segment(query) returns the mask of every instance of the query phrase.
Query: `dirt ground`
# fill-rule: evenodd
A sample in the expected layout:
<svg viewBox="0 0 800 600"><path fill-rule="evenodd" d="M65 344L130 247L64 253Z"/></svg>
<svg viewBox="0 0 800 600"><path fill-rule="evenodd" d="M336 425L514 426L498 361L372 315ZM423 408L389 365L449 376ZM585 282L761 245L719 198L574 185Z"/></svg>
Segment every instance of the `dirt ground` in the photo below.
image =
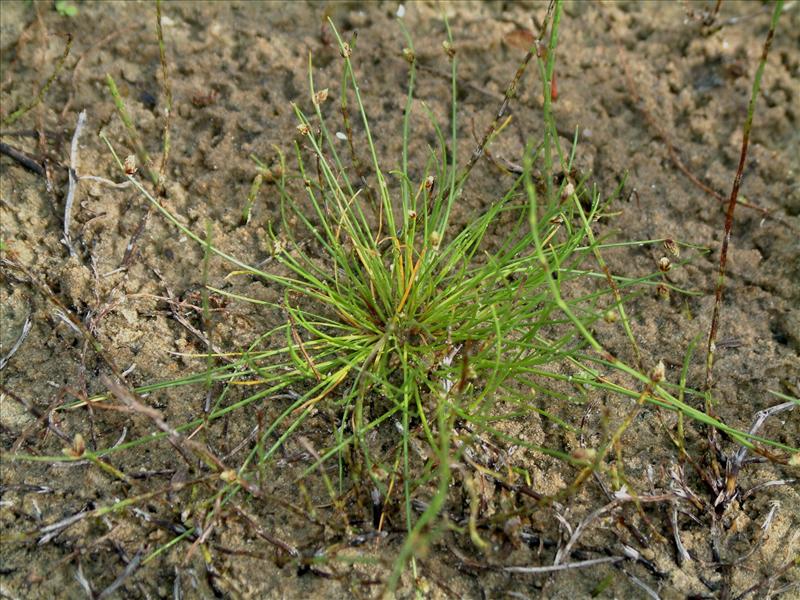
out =
<svg viewBox="0 0 800 600"><path fill-rule="evenodd" d="M0 596L7 598L102 597L138 598L328 598L377 596L402 535L340 538L283 504L251 499L216 522L203 549L184 539L141 566L140 558L179 535L181 522L195 524L169 486L185 476L177 452L166 442L139 446L114 455L113 466L130 476L124 482L86 461L60 464L14 460L14 455L60 455L79 432L89 448L103 448L147 432L147 423L119 412L84 409L54 412L61 404L106 391L101 379L111 359L135 386L202 371L204 362L182 355L206 349L185 323L204 331L201 317L186 307L199 304L204 252L156 213L151 216L130 258L126 250L149 207L136 192L82 180L76 192L70 228L74 257L62 241L70 143L81 109L88 114L75 161L78 174L122 179L100 132L125 155L132 152L104 81L113 75L149 154L159 163L166 105L152 3L77 2L77 16L60 15L50 2L6 2L0 8L0 100L3 118L32 100L57 65L71 34L71 52L39 105L2 132L2 142L47 162L47 174L33 173L5 155L0 160L0 230L4 246L64 305L60 309L25 275L5 264L0 278L0 355L6 356L30 317L31 332L1 373ZM602 232L626 241L669 237L712 249L668 274L675 284L702 294L664 299L649 290L630 304L627 310L649 366L663 359L668 380L676 383L691 339L709 330L724 217L724 205L679 169L675 159L709 188L727 197L737 165L747 104L772 5L724 0L712 26L702 23L715 2L568 3L561 25L554 111L562 136L579 130L578 169L609 194L628 176ZM318 88L339 89L341 59L323 20L329 15L343 32L359 31L354 59L380 155L397 161L407 73L397 3L166 2L162 10L174 110L164 204L201 236L208 222L215 244L251 265L270 256L269 226L279 211L274 186L264 184L247 226L239 222L255 170L250 154L274 166L278 149L289 154L298 135L291 102L308 107L307 55L313 55ZM684 502L674 518L690 559L680 560L673 530L672 503L615 507L589 521L571 561L627 553L627 561L550 574L513 574L502 567L552 564L555 549L583 519L610 502L595 481L561 507L530 505L519 524L496 528L490 548L481 554L465 535L445 534L419 562L417 593L430 598L797 598L799 593L800 499L799 468L754 461L741 471L738 497L714 518ZM714 390L720 420L748 430L757 412L781 402L770 390L797 398L800 386L800 4L787 1L766 67L741 195L750 206L737 207L720 331ZM450 96L442 10L450 20L459 64L461 156L465 156L492 118L525 51L520 42L545 16L546 3L414 3L401 6L421 66L417 96L446 125ZM625 475L639 494L657 495L674 486L678 455L663 426L674 427L675 415L646 409L624 438ZM495 159L519 163L527 139L541 135L540 86L531 71L511 106L512 122L490 149ZM285 317L222 299L212 314L214 342L220 349L238 350ZM604 422L630 409L599 398L564 410L582 427L579 439L523 422L519 428L569 452L596 439ZM508 188L513 178L483 159L458 208L457 221L464 223ZM235 455L266 408L234 411L209 441L224 455ZM607 254L612 272L636 277L656 270L662 247L644 246ZM150 398L169 421L201 413L206 392L183 388ZM253 279L225 277L233 268L214 258L207 278L213 286L265 299L276 293ZM575 477L574 469L548 461L528 465L538 492L553 495ZM767 420L760 434L795 447L800 443L800 409ZM47 526L79 513L159 490L167 490L100 518L82 519L49 537ZM283 471L269 473L275 497L296 500L302 491L289 485L298 467L287 448ZM275 538L311 556L337 544L339 560L299 569ZM614 352L627 353L619 325L601 323L596 334ZM76 314L105 350L99 355L58 310ZM703 341L689 369L689 387L702 387ZM423 150L431 137L422 111L413 126L422 133L411 150ZM710 492L686 464L686 480L707 505ZM705 433L687 423L687 440L700 454ZM414 596L411 574L405 574L399 595ZM351 568L344 557L375 559Z"/></svg>

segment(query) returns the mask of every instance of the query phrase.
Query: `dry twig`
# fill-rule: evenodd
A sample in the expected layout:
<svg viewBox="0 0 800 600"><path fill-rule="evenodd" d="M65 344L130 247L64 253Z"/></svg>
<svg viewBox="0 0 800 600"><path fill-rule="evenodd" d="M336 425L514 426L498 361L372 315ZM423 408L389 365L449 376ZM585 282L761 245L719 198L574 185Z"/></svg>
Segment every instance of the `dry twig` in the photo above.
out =
<svg viewBox="0 0 800 600"><path fill-rule="evenodd" d="M79 144L79 139L86 120L86 109L80 112L74 132L71 143L70 157L68 190L65 203L65 208L63 224L63 242L67 247L71 256L76 256L72 243L70 235L71 215L72 207L79 178L77 174L77 167Z"/></svg>

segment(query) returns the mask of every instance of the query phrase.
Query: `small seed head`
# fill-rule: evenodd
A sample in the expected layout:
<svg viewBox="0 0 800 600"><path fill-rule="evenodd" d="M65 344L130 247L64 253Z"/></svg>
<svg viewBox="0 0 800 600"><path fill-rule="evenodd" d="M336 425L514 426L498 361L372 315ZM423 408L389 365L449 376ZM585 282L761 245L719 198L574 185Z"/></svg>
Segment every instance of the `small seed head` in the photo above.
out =
<svg viewBox="0 0 800 600"><path fill-rule="evenodd" d="M328 97L328 88L324 88L314 94L314 104L318 106L326 101Z"/></svg>
<svg viewBox="0 0 800 600"><path fill-rule="evenodd" d="M665 365L662 359L661 361L655 366L650 375L650 378L653 383L658 383L664 380L665 376Z"/></svg>
<svg viewBox="0 0 800 600"><path fill-rule="evenodd" d="M676 257L680 257L680 249L677 243L673 239L669 238L665 240L663 244L666 250L672 255Z"/></svg>
<svg viewBox="0 0 800 600"><path fill-rule="evenodd" d="M420 576L415 579L415 584L417 588L424 597L431 591L431 585L429 581L424 577Z"/></svg>
<svg viewBox="0 0 800 600"><path fill-rule="evenodd" d="M298 132L302 135L306 136L310 134L310 128L307 124L303 123L301 123L296 128Z"/></svg>
<svg viewBox="0 0 800 600"><path fill-rule="evenodd" d="M80 433L76 433L73 439L73 443L71 448L65 448L64 453L74 458L78 458L84 455L85 449L85 441L83 437Z"/></svg>
<svg viewBox="0 0 800 600"><path fill-rule="evenodd" d="M456 52L455 47L454 49L452 45L449 41L445 40L442 44L443 49L444 49L447 56L451 59L455 56Z"/></svg>
<svg viewBox="0 0 800 600"><path fill-rule="evenodd" d="M668 272L671 268L671 262L669 258L665 256L658 261L659 269L663 272Z"/></svg>
<svg viewBox="0 0 800 600"><path fill-rule="evenodd" d="M475 368L472 364L467 365L466 374L466 379L471 380L476 380L478 376L477 372Z"/></svg>
<svg viewBox="0 0 800 600"><path fill-rule="evenodd" d="M413 221L414 220L415 220L417 216L417 212L414 210L409 210L408 214L408 218Z"/></svg>
<svg viewBox="0 0 800 600"><path fill-rule="evenodd" d="M280 164L276 164L269 168L263 169L259 169L260 173L263 177L263 181L267 183L273 183L281 178L283 174L282 168Z"/></svg>
<svg viewBox="0 0 800 600"><path fill-rule="evenodd" d="M385 481L389 475L387 471L379 466L373 465L371 469L371 472L374 477L380 481Z"/></svg>
<svg viewBox="0 0 800 600"><path fill-rule="evenodd" d="M562 193L561 200L565 200L571 197L575 192L575 188L572 182L568 182L564 189Z"/></svg>
<svg viewBox="0 0 800 600"><path fill-rule="evenodd" d="M415 54L410 48L406 47L407 48L403 48L402 53L404 58L409 64L413 64L415 60L416 59Z"/></svg>
<svg viewBox="0 0 800 600"><path fill-rule="evenodd" d="M663 300L669 300L670 296L670 291L668 286L663 283L659 283L657 287L657 293L659 297Z"/></svg>
<svg viewBox="0 0 800 600"><path fill-rule="evenodd" d="M596 450L592 448L578 448L571 453L571 457L579 461L589 463L593 462L596 457Z"/></svg>
<svg viewBox="0 0 800 600"><path fill-rule="evenodd" d="M350 45L346 42L345 41L340 49L340 55L344 58L350 58L352 54L352 51Z"/></svg>
<svg viewBox="0 0 800 600"><path fill-rule="evenodd" d="M438 250L442 240L441 234L437 231L433 231L430 235L430 243L434 250Z"/></svg>
<svg viewBox="0 0 800 600"><path fill-rule="evenodd" d="M138 170L137 163L135 155L131 154L126 157L124 161L124 170L127 175L131 176L135 174Z"/></svg>
<svg viewBox="0 0 800 600"><path fill-rule="evenodd" d="M608 309L604 314L604 321L610 324L617 322L619 318L619 315L617 311L613 309Z"/></svg>
<svg viewBox="0 0 800 600"><path fill-rule="evenodd" d="M433 188L435 181L435 180L434 176L428 176L425 181L425 189L429 191Z"/></svg>
<svg viewBox="0 0 800 600"><path fill-rule="evenodd" d="M281 254L285 251L285 243L281 240L276 238L273 242L271 250L271 254L274 256Z"/></svg>

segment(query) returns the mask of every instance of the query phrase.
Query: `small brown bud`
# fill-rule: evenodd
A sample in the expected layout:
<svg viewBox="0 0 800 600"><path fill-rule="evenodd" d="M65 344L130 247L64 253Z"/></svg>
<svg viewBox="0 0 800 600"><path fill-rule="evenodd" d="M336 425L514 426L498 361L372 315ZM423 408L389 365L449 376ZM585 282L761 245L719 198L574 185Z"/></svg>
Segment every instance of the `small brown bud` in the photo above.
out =
<svg viewBox="0 0 800 600"><path fill-rule="evenodd" d="M673 239L669 238L664 240L663 244L665 249L672 255L676 257L680 257L680 249L677 243Z"/></svg>
<svg viewBox="0 0 800 600"><path fill-rule="evenodd" d="M76 433L74 437L73 444L73 448L77 456L82 456L85 451L85 441L83 437L80 433Z"/></svg>
<svg viewBox="0 0 800 600"><path fill-rule="evenodd" d="M313 100L315 105L319 105L323 103L327 100L328 96L328 88L324 88L314 94L314 98Z"/></svg>
<svg viewBox="0 0 800 600"><path fill-rule="evenodd" d="M73 439L72 447L62 449L65 455L75 458L79 458L83 456L85 452L85 442L83 437L80 433L76 433Z"/></svg>
<svg viewBox="0 0 800 600"><path fill-rule="evenodd" d="M389 474L386 470L374 464L371 469L371 473L373 477L380 481L384 481L388 478Z"/></svg>
<svg viewBox="0 0 800 600"><path fill-rule="evenodd" d="M670 296L670 291L668 286L663 283L659 283L657 287L657 293L659 297L664 300L669 300Z"/></svg>
<svg viewBox="0 0 800 600"><path fill-rule="evenodd" d="M413 221L414 220L415 220L417 216L417 212L414 210L409 210L408 214L408 218Z"/></svg>
<svg viewBox="0 0 800 600"><path fill-rule="evenodd" d="M665 366L663 360L660 360L658 364L654 367L650 375L650 378L653 383L658 383L664 380L665 376Z"/></svg>
<svg viewBox="0 0 800 600"><path fill-rule="evenodd" d="M578 448L571 453L572 458L583 463L590 463L594 461L596 457L596 450L592 448Z"/></svg>
<svg viewBox="0 0 800 600"><path fill-rule="evenodd" d="M340 49L340 55L344 58L350 58L352 54L352 51L350 46L347 42L343 42L343 43Z"/></svg>
<svg viewBox="0 0 800 600"><path fill-rule="evenodd" d="M432 176L428 176L425 181L425 186L426 190L430 191L433 187L435 182L435 178Z"/></svg>
<svg viewBox="0 0 800 600"><path fill-rule="evenodd" d="M297 130L300 134L305 136L310 134L310 128L307 124L303 123L302 123L297 126Z"/></svg>
<svg viewBox="0 0 800 600"><path fill-rule="evenodd" d="M124 161L124 170L127 175L131 176L135 174L138 170L137 163L135 155L131 154L126 157Z"/></svg>
<svg viewBox="0 0 800 600"><path fill-rule="evenodd" d="M410 48L406 47L407 48L403 48L402 53L404 58L409 64L413 64L415 60L416 59L415 54Z"/></svg>
<svg viewBox="0 0 800 600"><path fill-rule="evenodd" d="M665 256L660 259L659 260L658 264L659 268L662 272L666 272L670 270L671 268L671 262L669 258Z"/></svg>

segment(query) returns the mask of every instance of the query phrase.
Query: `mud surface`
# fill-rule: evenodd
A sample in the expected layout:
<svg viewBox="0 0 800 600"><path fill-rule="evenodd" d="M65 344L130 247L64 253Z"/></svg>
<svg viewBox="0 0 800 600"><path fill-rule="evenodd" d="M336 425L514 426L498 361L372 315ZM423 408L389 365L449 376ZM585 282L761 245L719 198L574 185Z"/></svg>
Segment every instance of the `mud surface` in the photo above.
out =
<svg viewBox="0 0 800 600"><path fill-rule="evenodd" d="M233 267L214 258L204 279L202 249L157 214L151 215L131 257L125 253L149 206L137 192L82 180L72 206L70 231L75 257L62 242L71 138L81 109L88 112L75 163L78 174L123 179L100 133L124 156L133 152L104 81L113 75L148 153L159 165L166 104L152 4L79 2L77 17L59 16L50 3L4 2L0 29L2 116L30 102L53 71L71 34L73 48L41 104L2 131L2 141L47 162L47 179L4 156L0 161L0 212L3 244L28 273L3 265L0 318L1 355L8 353L29 315L32 331L3 371L0 417L2 472L0 593L9 598L82 597L102 591L154 550L203 520L186 509L195 501L176 491L188 475L177 450L164 441L119 452L110 461L127 482L92 464L15 461L13 455L60 455L80 432L90 450L137 438L153 429L146 419L99 408L52 412L62 404L106 391L101 379L112 363L135 386L202 371L205 360L186 356L207 350L197 334L211 330L216 348L236 351L285 319L283 315L218 296L205 323L199 310L202 282L235 293L274 301L278 292L246 277L226 277ZM701 294L662 299L651 289L630 303L627 311L648 368L663 359L668 380L677 383L691 340L709 330L724 217L723 203L691 182L673 158L722 197L728 195L739 158L744 116L772 8L726 1L711 27L701 22L714 3L569 4L561 24L555 114L566 148L578 128L578 171L609 194L624 181L613 218L597 230L623 240L674 239L713 249L667 274L675 284ZM395 22L398 4L210 3L165 3L164 29L174 110L164 204L190 228L250 265L270 257L269 225L277 219L277 191L265 182L246 226L239 224L253 176L252 154L274 167L278 150L290 154L298 135L292 102L308 108L308 54L313 55L317 88L339 89L341 59L323 19L329 15L343 32L359 31L354 58L380 156L398 157L407 75L402 32ZM680 561L671 524L673 503L629 504L591 519L570 561L639 552L640 559L553 574L508 573L502 567L546 565L582 519L610 502L595 481L556 509L514 499L526 511L485 533L493 543L481 554L465 535L445 535L419 562L418 587L426 597L634 598L656 593L662 598L797 597L800 574L790 561L800 553L800 491L797 468L755 461L741 471L737 498L715 517L709 490L686 463L686 479L703 509L680 502L676 522L691 559ZM715 370L716 414L729 425L748 430L757 412L780 402L769 390L796 397L800 383L800 9L788 2L766 66L741 194L747 203L736 211ZM302 491L292 481L311 461L300 445L289 442L277 470L266 474L274 499L247 499L215 522L203 544L183 540L137 568L111 597L331 598L376 596L402 541L402 516L396 516L396 531L369 539L369 525L344 532L324 522L336 513L302 514ZM460 154L466 156L491 120L525 51L519 44L547 8L539 3L446 4L459 62ZM640 495L669 491L679 456L664 427L674 431L676 416L650 408L641 412L625 435L620 476ZM446 125L450 82L439 6L414 2L403 7L421 68L416 96ZM543 430L539 423L519 423L517 434L569 451L596 444L607 421L617 422L631 407L601 397L563 409L582 428L577 436ZM530 72L510 108L514 118L490 149L497 163L519 163L527 139L541 137L540 85ZM233 463L259 420L276 416L286 405L276 400L233 412L202 441ZM514 178L483 158L454 218L462 224L506 191ZM169 422L184 422L203 412L205 390L180 388L148 397ZM634 278L653 271L664 252L660 245L606 252L611 271ZM559 463L527 459L532 489L556 494L578 471ZM796 447L800 441L800 409L766 420L761 435ZM76 522L51 537L45 527L79 513L141 495L130 508ZM605 346L624 357L629 351L619 325L603 324L596 330ZM285 547L297 548L307 557L336 546L338 560L300 568ZM420 109L412 152L422 152L434 138ZM702 387L704 336L688 371L689 387ZM701 460L705 432L687 422L688 451ZM481 497L486 518L507 500L499 488ZM98 354L62 311L76 315L103 347ZM305 433L321 447L326 423L321 416ZM403 577L402 595L413 597L411 573ZM345 558L375 560L351 568Z"/></svg>

